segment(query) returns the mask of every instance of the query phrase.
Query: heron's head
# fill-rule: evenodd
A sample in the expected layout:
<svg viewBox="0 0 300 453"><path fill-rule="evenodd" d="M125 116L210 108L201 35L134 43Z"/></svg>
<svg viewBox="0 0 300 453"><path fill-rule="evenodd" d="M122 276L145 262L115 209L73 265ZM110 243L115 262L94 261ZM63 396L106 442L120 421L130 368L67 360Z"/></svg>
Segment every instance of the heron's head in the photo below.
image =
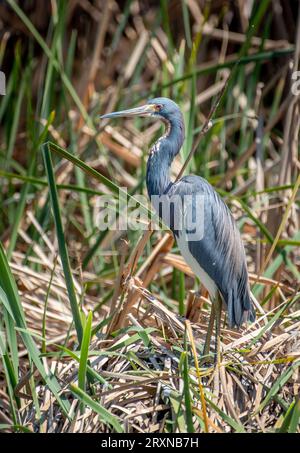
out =
<svg viewBox="0 0 300 453"><path fill-rule="evenodd" d="M178 121L182 122L182 115L180 110L177 104L173 101L167 98L162 97L158 97L150 100L144 105L132 109L109 113L101 116L101 119L109 118L124 117L131 117L135 116L146 117L156 117L163 120L171 123L171 124Z"/></svg>

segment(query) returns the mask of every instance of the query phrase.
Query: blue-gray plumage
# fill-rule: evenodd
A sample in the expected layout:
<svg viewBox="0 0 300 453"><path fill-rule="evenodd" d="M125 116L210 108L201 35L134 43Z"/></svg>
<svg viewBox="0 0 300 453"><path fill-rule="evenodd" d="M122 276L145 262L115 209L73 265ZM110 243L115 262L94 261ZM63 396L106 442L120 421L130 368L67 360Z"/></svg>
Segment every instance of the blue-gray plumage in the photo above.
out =
<svg viewBox="0 0 300 453"><path fill-rule="evenodd" d="M245 253L240 234L229 209L210 184L201 177L192 175L184 177L173 184L169 175L171 163L180 150L184 140L184 122L180 109L176 103L166 98L156 98L149 101L145 106L105 115L101 118L110 118L120 116L149 116L158 118L164 122L166 126L165 134L151 147L147 164L147 186L149 197L160 196L167 196L172 199L177 196L181 199L183 207L181 213L184 227L186 226L187 210L184 205L186 195L201 195L204 202L202 214L204 215L204 235L202 239L189 241L183 231L174 228L174 220L170 219L170 228L172 229L182 256L210 293L211 299L216 300L218 290L227 308L229 325L239 327L246 320L254 321L255 315L251 299L249 287Z"/></svg>

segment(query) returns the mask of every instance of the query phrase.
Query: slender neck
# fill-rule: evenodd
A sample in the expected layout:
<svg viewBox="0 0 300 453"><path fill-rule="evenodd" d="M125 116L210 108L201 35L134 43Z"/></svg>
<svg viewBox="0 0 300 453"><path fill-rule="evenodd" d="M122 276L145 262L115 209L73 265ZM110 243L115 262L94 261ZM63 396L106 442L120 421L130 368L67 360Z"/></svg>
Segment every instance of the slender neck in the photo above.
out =
<svg viewBox="0 0 300 453"><path fill-rule="evenodd" d="M153 195L161 195L167 192L168 189L172 183L170 177L170 168L173 160L180 150L184 140L184 124L181 114L178 119L170 121L168 120L164 120L166 127L165 134L151 147L147 164L147 186L149 198Z"/></svg>

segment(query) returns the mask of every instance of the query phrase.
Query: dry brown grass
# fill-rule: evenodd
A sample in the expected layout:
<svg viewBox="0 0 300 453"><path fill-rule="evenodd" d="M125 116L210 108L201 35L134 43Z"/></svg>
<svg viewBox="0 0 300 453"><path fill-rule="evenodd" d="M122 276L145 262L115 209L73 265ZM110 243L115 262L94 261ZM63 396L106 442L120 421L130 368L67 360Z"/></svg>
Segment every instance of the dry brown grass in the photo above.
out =
<svg viewBox="0 0 300 453"><path fill-rule="evenodd" d="M120 290L124 296L123 304L116 309L118 329L129 325L142 329L152 328L145 341L133 331L120 331L113 337L94 339L90 346L90 366L106 381L91 383L91 392L103 406L119 419L127 432L163 432L166 428L181 432L183 425L179 408L184 385L184 379L179 364L181 352L185 350L184 337L186 331L185 320L169 310L156 294L149 292L143 285L141 278L124 273ZM298 312L287 312L271 325L265 323L275 315L272 310L258 316L257 321L240 331L222 328L222 365L220 369L220 388L217 396L213 376L216 370L211 364L200 368L202 381L208 402L207 413L210 432L224 432L244 430L249 432L266 431L280 427L282 421L281 414L299 393L300 325ZM78 362L57 352L56 344L63 344L72 318L68 305L68 298L63 281L61 267L57 264L48 299L46 329L48 355L43 360L46 367L57 376L65 394L69 394L70 384L78 384ZM87 408L81 414L79 400L73 399L70 420L66 419L51 393L35 373L36 391L39 400L41 416L40 432L107 432L107 428L92 409ZM12 268L17 280L30 331L40 335L44 308L44 302L51 278L51 268L42 276L35 273L28 267L18 264L23 258L21 254L15 254ZM190 291L188 309L195 343L200 359L208 323L209 300ZM16 391L22 399L20 414L22 424L34 432L37 418L35 403L30 394L29 382L30 373L23 376ZM152 276L154 282L163 273L167 281L174 266L191 273L179 256L160 252L149 265L160 270ZM192 359L189 370L193 410L195 431L200 430L203 417L199 394L195 364ZM291 288L278 288L281 308L293 296ZM94 318L94 327L109 314L105 305ZM97 302L96 298L86 297L85 308L94 307ZM279 388L269 404L269 394L278 382ZM97 279L96 275L82 273L83 280ZM76 333L71 330L68 345ZM26 358L26 350L20 350L20 356ZM226 421L223 414L228 414L230 422ZM107 286L111 287L115 282L107 281ZM217 412L210 402L218 407ZM26 370L26 359L22 365ZM142 253L138 246L136 253ZM145 276L149 269L145 268Z"/></svg>
<svg viewBox="0 0 300 453"><path fill-rule="evenodd" d="M213 366L200 364L200 383L193 345L200 363L210 310L210 300L180 256L171 236L161 232L109 231L101 237L95 223L99 193L115 196L109 184L81 173L71 162L53 155L53 165L76 296L83 314L93 311L93 334L89 352L86 394L119 421L125 432L191 432L187 412L191 409L193 430L205 432L205 417L210 432L256 432L299 431L300 296L299 287L300 256L299 215L299 97L291 94L291 71L299 68L300 21L295 6L284 0L271 2L259 21L251 28L245 2L170 1L166 12L153 1L132 1L127 13L125 7L130 2L74 0L66 11L55 17L59 4L54 0L45 2L19 2L30 21L30 27L5 3L0 4L1 58L12 86L0 108L0 185L0 238L9 257L9 266L17 284L29 331L38 347L45 369L56 378L61 387L60 394L72 404L68 418L32 362L16 322L9 324L8 313L0 298L1 329L17 332L17 349L9 349L6 359L20 359L15 382L7 370L5 359L0 364L0 429L9 432L29 429L35 432L114 432L89 402L83 411L72 385L78 385L79 355L76 332L49 199L49 186L40 150L41 135L68 150L117 185L135 193L145 193L144 178L146 151L160 132L160 124L124 122L99 125L97 114L135 105L155 94L163 94L176 100L184 112L190 144L172 166L172 179L176 178L232 68L232 63L242 56L242 62L235 68L232 81L215 116L216 121L201 141L191 162L190 171L204 176L220 190L238 222L246 249L251 286L257 296L257 321L239 331L227 329L224 313L222 333L222 364L217 385ZM33 57L30 56L34 25L58 60L59 71L53 70L48 87L44 79L50 64L49 56L34 37ZM73 65L67 68L66 60L71 58L72 30L77 32ZM201 397L202 384L206 401L206 410ZM191 403L189 407L185 391L188 386ZM256 10L269 2L255 2ZM186 356L189 368L187 377L184 367ZM184 24L183 6L189 18ZM277 13L279 3L285 13ZM177 315L184 305L184 316ZM189 45L189 33L194 45Z"/></svg>

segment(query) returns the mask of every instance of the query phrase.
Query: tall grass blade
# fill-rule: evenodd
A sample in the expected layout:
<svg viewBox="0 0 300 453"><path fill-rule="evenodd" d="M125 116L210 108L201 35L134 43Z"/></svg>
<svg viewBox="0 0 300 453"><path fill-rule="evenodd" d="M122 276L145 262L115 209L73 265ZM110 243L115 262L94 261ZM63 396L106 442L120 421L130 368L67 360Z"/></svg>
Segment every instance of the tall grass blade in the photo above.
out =
<svg viewBox="0 0 300 453"><path fill-rule="evenodd" d="M55 223L60 255L64 272L73 318L77 334L79 344L81 344L83 332L80 311L75 291L68 253L64 234L58 198L57 190L52 166L51 157L48 143L42 146L44 159L48 180L52 206Z"/></svg>
<svg viewBox="0 0 300 453"><path fill-rule="evenodd" d="M71 390L79 399L83 403L89 407L97 413L100 417L103 422L107 424L112 426L117 433L121 433L125 431L115 416L114 416L102 406L94 400L86 393L78 387L74 385L71 385Z"/></svg>
<svg viewBox="0 0 300 453"><path fill-rule="evenodd" d="M15 325L22 330L20 332L21 336L29 357L32 361L56 398L66 416L67 415L70 407L69 403L65 398L60 396L61 389L56 379L53 375L47 373L40 358L40 353L30 334L28 333L26 323L24 312L20 301L17 287L9 266L2 244L0 242L0 285L5 294L9 302L11 311L13 314Z"/></svg>

